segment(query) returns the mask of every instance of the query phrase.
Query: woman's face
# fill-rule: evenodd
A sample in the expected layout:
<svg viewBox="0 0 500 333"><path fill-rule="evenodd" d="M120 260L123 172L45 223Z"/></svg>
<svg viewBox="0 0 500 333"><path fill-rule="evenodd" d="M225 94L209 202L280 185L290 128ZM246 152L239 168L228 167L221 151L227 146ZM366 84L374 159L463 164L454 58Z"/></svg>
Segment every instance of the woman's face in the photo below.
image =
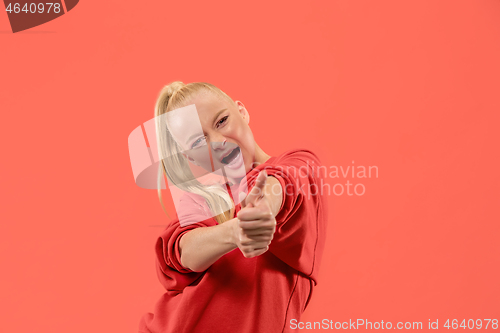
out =
<svg viewBox="0 0 500 333"><path fill-rule="evenodd" d="M193 107L178 111L174 110L168 113L167 121L169 130L174 138L184 150L183 154L193 163L202 167L207 171L220 173L219 169L222 169L226 176L233 182L238 182L252 167L255 157L255 142L249 126L249 115L243 104L239 101L232 105L224 99L210 92L201 92L186 104L196 106L196 112ZM213 161L213 170L210 158L211 153Z"/></svg>

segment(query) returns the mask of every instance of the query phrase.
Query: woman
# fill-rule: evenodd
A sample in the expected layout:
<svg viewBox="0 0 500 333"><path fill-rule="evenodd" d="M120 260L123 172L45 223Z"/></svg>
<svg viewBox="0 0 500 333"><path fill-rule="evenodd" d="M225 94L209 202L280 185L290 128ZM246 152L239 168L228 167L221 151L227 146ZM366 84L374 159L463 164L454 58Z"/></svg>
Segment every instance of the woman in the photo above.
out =
<svg viewBox="0 0 500 333"><path fill-rule="evenodd" d="M163 88L156 103L155 114L159 152L164 172L171 186L179 189L183 192L176 204L177 216L161 234L156 244L157 274L166 292L156 305L153 313L147 313L140 321L139 332L165 333L170 332L290 332L292 320L298 320L310 301L313 287L317 284L318 271L325 240L327 213L326 199L320 194L322 183L321 173L315 171L320 164L316 154L304 149L291 150L277 156L267 155L255 141L249 125L250 116L242 102L234 101L216 86L201 82L186 84L176 81ZM198 175L193 172L192 163L198 167ZM206 170L200 177L199 170Z"/></svg>

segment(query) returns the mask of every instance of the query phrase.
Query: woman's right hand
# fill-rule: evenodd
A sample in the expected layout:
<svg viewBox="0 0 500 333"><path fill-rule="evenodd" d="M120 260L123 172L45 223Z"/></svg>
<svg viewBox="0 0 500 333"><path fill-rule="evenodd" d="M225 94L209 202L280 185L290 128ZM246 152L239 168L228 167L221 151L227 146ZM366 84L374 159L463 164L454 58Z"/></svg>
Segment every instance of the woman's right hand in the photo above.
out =
<svg viewBox="0 0 500 333"><path fill-rule="evenodd" d="M235 218L233 224L233 242L240 250L245 258L251 258L263 254L268 250L274 234L276 222L272 214L264 213L259 209L251 204L246 207L255 209L252 214L261 216L258 218L252 218L248 220L240 220L239 218Z"/></svg>
<svg viewBox="0 0 500 333"><path fill-rule="evenodd" d="M267 180L267 173L264 171L258 175L255 185L242 203L243 208L237 215L233 223L233 237L235 245L240 249L245 258L251 258L263 254L268 250L276 228L276 221L264 192L264 188Z"/></svg>

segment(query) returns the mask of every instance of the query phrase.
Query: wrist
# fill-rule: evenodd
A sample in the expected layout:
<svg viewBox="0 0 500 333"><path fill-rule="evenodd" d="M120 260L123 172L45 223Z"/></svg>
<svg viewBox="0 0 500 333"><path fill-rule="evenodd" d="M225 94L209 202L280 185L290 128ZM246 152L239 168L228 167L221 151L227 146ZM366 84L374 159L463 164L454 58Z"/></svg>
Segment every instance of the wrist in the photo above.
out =
<svg viewBox="0 0 500 333"><path fill-rule="evenodd" d="M236 218L232 219L221 224L221 225L225 230L223 240L224 238L224 243L231 247L231 251L232 250L238 247L237 242L236 236L236 232L238 225L239 220Z"/></svg>

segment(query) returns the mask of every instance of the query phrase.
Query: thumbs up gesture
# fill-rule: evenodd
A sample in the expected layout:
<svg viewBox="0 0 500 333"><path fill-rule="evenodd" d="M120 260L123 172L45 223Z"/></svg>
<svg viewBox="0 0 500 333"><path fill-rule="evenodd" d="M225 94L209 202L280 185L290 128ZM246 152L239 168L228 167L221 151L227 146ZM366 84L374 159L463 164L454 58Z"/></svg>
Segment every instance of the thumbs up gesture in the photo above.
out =
<svg viewBox="0 0 500 333"><path fill-rule="evenodd" d="M246 258L254 257L263 254L268 250L276 228L276 222L275 217L265 196L265 189L267 178L267 173L263 171L258 175L254 186L245 199L241 201L242 208L237 215L234 232L235 243Z"/></svg>

